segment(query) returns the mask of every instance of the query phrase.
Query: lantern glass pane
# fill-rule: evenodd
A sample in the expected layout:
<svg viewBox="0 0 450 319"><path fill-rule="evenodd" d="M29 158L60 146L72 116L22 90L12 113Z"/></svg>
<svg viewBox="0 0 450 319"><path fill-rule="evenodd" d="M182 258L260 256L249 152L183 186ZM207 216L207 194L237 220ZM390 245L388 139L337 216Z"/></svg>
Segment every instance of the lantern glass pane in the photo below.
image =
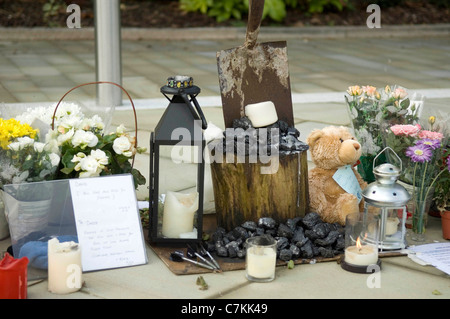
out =
<svg viewBox="0 0 450 319"><path fill-rule="evenodd" d="M199 149L197 146L185 145L161 145L160 148L158 176L158 227L157 234L158 238L197 238L197 214L199 197L197 188L198 178L198 167Z"/></svg>

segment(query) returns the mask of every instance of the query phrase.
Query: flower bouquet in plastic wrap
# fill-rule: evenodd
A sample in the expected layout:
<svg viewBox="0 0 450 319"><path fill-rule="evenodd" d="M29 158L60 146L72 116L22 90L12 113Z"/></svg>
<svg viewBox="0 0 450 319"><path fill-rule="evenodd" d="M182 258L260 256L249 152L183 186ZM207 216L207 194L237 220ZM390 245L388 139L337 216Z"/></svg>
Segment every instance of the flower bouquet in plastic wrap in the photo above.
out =
<svg viewBox="0 0 450 319"><path fill-rule="evenodd" d="M385 127L394 123L399 124L414 123L418 118L422 109L423 103L423 98L420 94L412 93L408 93L408 90L398 86L387 86L383 89L378 89L373 86L363 86L355 85L348 88L345 98L352 127L356 136L362 147L362 155L358 166L358 170L364 180L370 183L376 180L373 174L373 160L384 147L384 142L382 132Z"/></svg>

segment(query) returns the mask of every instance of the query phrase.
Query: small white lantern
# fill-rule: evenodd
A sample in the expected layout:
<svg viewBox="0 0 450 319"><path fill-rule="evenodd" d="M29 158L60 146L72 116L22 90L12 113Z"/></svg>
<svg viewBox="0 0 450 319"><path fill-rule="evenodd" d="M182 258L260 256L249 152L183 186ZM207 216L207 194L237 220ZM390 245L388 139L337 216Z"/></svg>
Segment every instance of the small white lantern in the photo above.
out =
<svg viewBox="0 0 450 319"><path fill-rule="evenodd" d="M362 195L365 200L364 211L365 215L372 213L371 206L380 211L379 218L379 231L378 242L380 251L402 249L407 246L405 238L406 232L405 224L407 215L407 202L410 200L411 196L405 188L396 182L401 174L402 170L402 164L401 160L391 148L387 147L375 157L373 164L373 171L376 181L367 186L363 191ZM390 150L398 160L400 164L400 168L389 163L385 163L375 167L376 160L385 150Z"/></svg>

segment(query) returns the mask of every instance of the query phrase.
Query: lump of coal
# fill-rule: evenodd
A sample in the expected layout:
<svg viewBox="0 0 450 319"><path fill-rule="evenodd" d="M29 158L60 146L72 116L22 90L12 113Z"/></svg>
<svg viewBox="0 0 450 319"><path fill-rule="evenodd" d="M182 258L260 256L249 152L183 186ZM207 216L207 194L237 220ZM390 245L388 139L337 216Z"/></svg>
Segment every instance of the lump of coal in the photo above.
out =
<svg viewBox="0 0 450 319"><path fill-rule="evenodd" d="M292 259L292 251L289 249L282 249L281 251L280 249L279 259L283 260L284 261L288 261Z"/></svg>
<svg viewBox="0 0 450 319"><path fill-rule="evenodd" d="M237 251L237 257L240 258L245 258L246 254L246 250L245 249L241 249Z"/></svg>
<svg viewBox="0 0 450 319"><path fill-rule="evenodd" d="M313 258L314 256L314 250L312 242L308 240L302 247L300 247L301 254L303 258Z"/></svg>
<svg viewBox="0 0 450 319"><path fill-rule="evenodd" d="M324 247L319 247L318 250L319 250L319 254L323 257L327 258L331 258L334 257L335 253L332 249L328 249Z"/></svg>
<svg viewBox="0 0 450 319"><path fill-rule="evenodd" d="M232 123L234 129L235 128L241 128L245 130L253 127L251 120L246 116L243 117L239 119L234 119Z"/></svg>
<svg viewBox="0 0 450 319"><path fill-rule="evenodd" d="M295 258L296 258L300 257L301 253L300 248L297 246L293 244L288 248L290 249L292 253L292 257Z"/></svg>
<svg viewBox="0 0 450 319"><path fill-rule="evenodd" d="M216 252L218 256L223 257L227 257L228 255L228 249L226 247L222 246L217 247L216 245Z"/></svg>
<svg viewBox="0 0 450 319"><path fill-rule="evenodd" d="M292 229L288 226L284 224L280 223L280 224L277 231L277 235L280 237L292 238L293 237L293 233Z"/></svg>
<svg viewBox="0 0 450 319"><path fill-rule="evenodd" d="M312 229L317 223L322 222L320 217L318 213L314 212L311 212L305 215L305 216L302 220L303 225L305 225L308 229Z"/></svg>
<svg viewBox="0 0 450 319"><path fill-rule="evenodd" d="M290 227L294 232L296 228L299 223L302 219L301 217L297 217L295 218L289 219L286 221L286 225Z"/></svg>
<svg viewBox="0 0 450 319"><path fill-rule="evenodd" d="M256 231L257 225L254 221L247 221L245 222L240 226L247 230L252 232Z"/></svg>
<svg viewBox="0 0 450 319"><path fill-rule="evenodd" d="M314 243L319 246L329 246L335 243L340 234L339 231L335 230L332 231L331 230L325 238L322 238L316 239Z"/></svg>
<svg viewBox="0 0 450 319"><path fill-rule="evenodd" d="M294 232L293 236L291 240L292 243L299 247L302 247L309 239L305 236L303 228L299 227L294 231Z"/></svg>
<svg viewBox="0 0 450 319"><path fill-rule="evenodd" d="M237 239L239 238L245 241L248 237L248 233L246 229L241 226L239 226L233 229L233 236Z"/></svg>
<svg viewBox="0 0 450 319"><path fill-rule="evenodd" d="M281 250L286 248L289 244L289 239L285 237L279 237L277 240L277 250Z"/></svg>
<svg viewBox="0 0 450 319"><path fill-rule="evenodd" d="M258 225L259 227L263 227L265 229L274 229L276 226L276 222L273 218L269 217L261 217L258 221Z"/></svg>

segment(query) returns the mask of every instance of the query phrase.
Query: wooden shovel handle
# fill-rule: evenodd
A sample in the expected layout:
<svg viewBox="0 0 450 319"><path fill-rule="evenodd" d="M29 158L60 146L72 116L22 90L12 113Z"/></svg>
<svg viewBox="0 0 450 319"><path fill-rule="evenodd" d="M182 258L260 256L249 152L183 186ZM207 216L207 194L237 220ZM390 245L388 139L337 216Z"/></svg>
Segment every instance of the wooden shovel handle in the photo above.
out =
<svg viewBox="0 0 450 319"><path fill-rule="evenodd" d="M247 26L245 46L249 49L253 49L256 43L261 23L264 6L264 0L249 0L249 7L248 22Z"/></svg>

